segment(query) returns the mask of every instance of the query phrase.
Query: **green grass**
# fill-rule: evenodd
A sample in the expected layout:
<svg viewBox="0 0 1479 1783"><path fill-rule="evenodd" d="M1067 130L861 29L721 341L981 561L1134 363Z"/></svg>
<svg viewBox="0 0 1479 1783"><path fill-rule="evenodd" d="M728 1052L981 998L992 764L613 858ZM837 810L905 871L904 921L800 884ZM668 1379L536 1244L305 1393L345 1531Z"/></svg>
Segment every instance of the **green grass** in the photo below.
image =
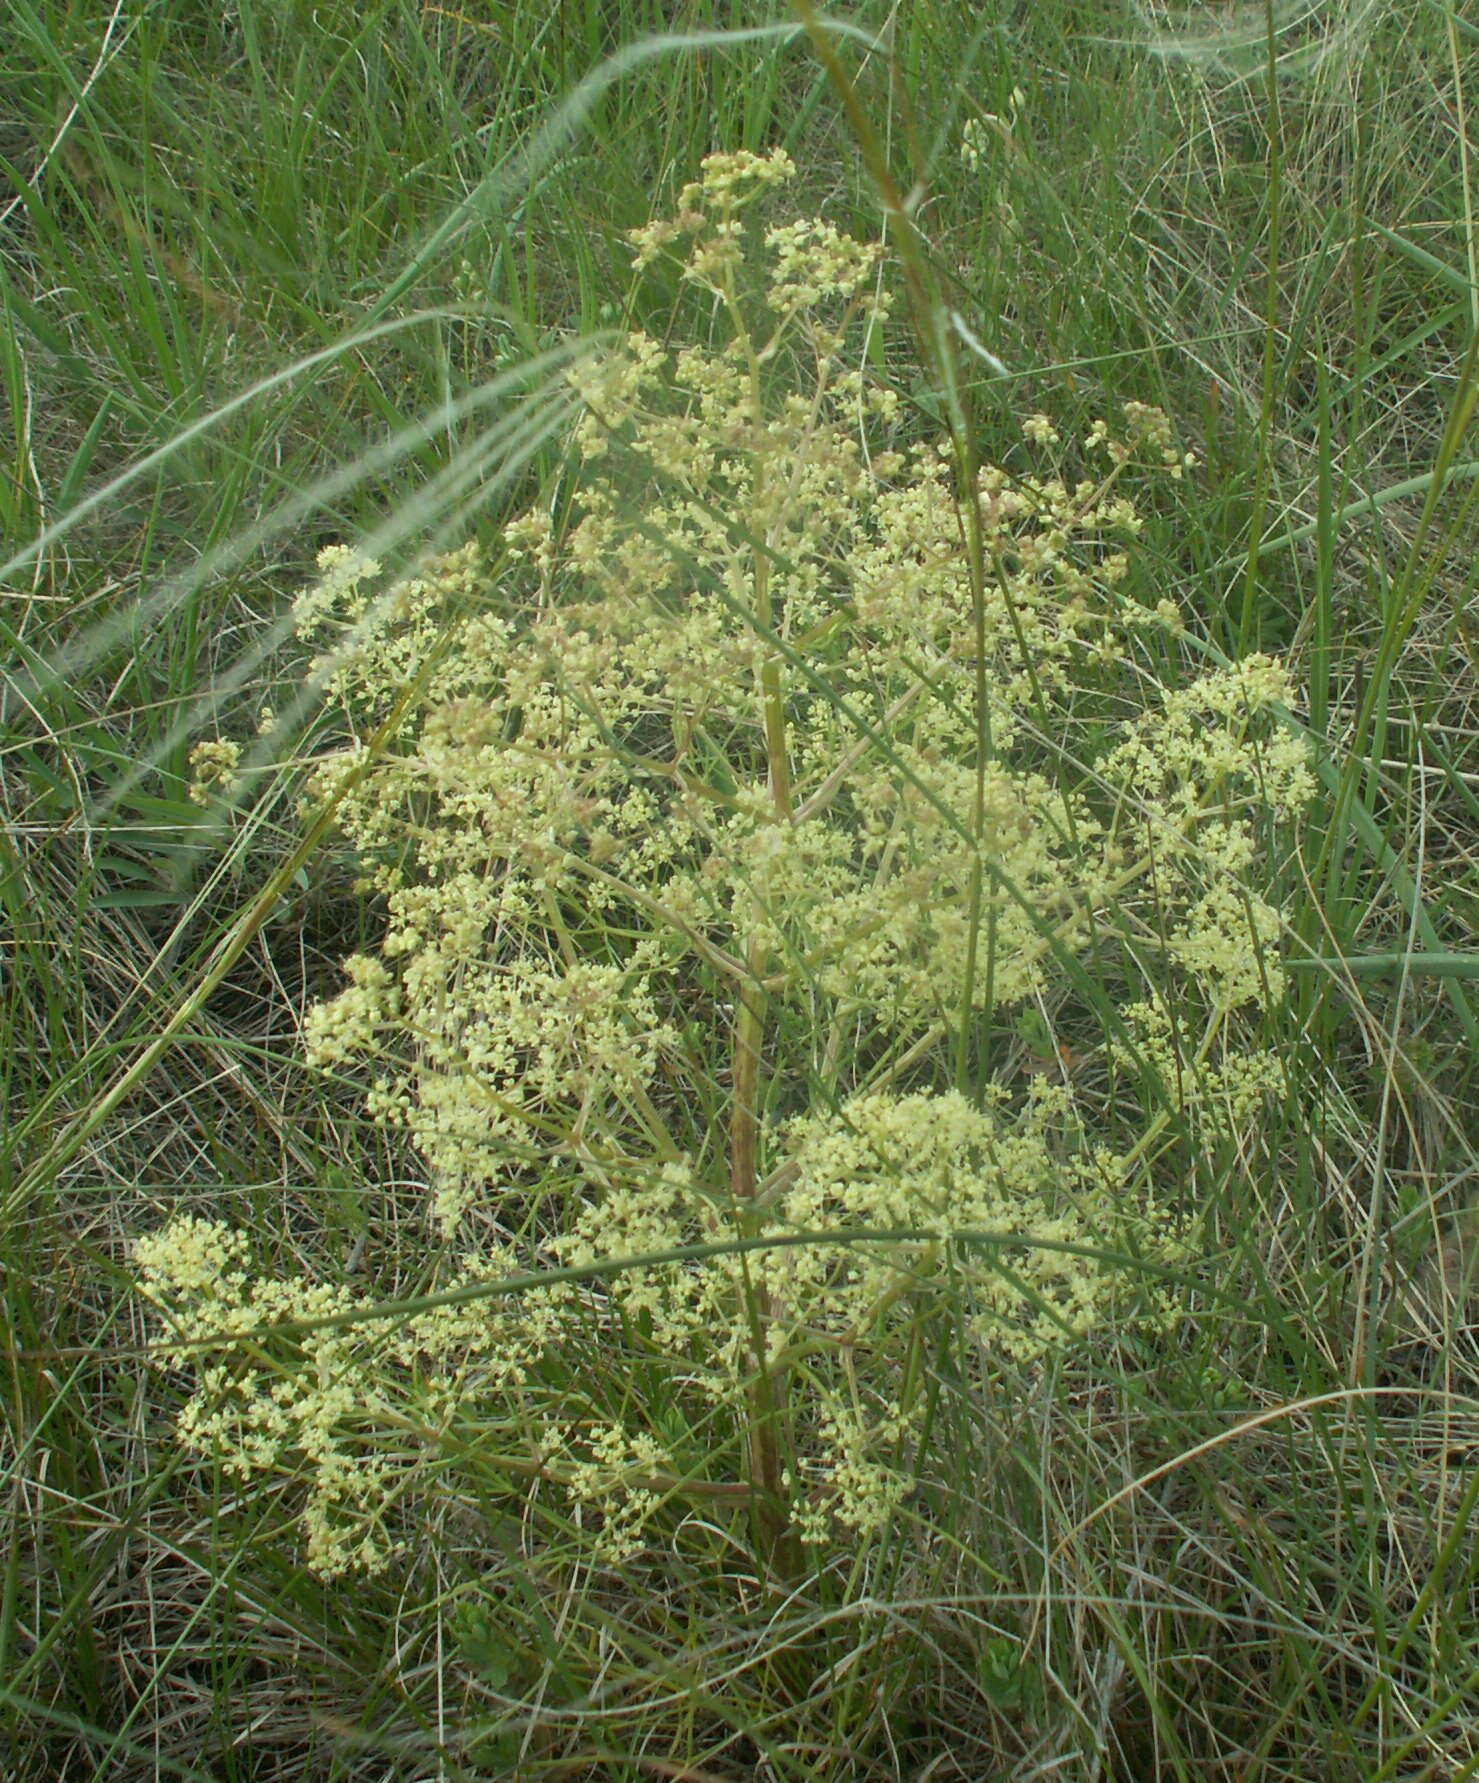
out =
<svg viewBox="0 0 1479 1783"><path fill-rule="evenodd" d="M396 1576L320 1584L297 1563L292 1488L243 1483L185 1456L170 1435L186 1382L151 1365L127 1246L174 1210L210 1211L251 1231L261 1256L406 1304L434 1284L414 1157L301 1065L300 1013L378 933L342 841L298 821L295 763L322 735L283 616L325 542L367 538L396 561L496 523L566 471L558 367L582 340L631 316L656 333L699 325L681 290L634 291L620 232L665 211L711 148L786 146L801 169L801 206L876 235L879 194L841 93L803 36L715 34L791 16L704 0L534 5L157 0L126 15L79 0L16 5L0 57L0 617L9 668L0 698L0 1038L4 1411L0 1469L0 1770L22 1783L101 1779L745 1778L1441 1779L1479 1775L1475 1345L1462 1329L1405 1330L1394 1285L1479 1198L1473 965L1479 801L1474 695L1479 297L1472 139L1478 34L1463 13L1428 1L1291 9L913 3L871 50L887 9L862 4L834 48L919 228L921 269L1006 373L956 343L957 402L982 459L1025 470L1020 418L1045 409L1068 438L1127 398L1163 405L1202 462L1154 494L1131 585L1178 601L1206 658L1287 652L1320 760L1321 802L1285 863L1296 992L1262 1037L1286 1060L1290 1092L1248 1144L1166 1155L1206 1256L1187 1272L1188 1319L1171 1338L1113 1334L984 1395L952 1332L925 1348L932 1467L885 1545L837 1555L786 1598L762 1588L726 1529L607 1574L557 1497L511 1490L475 1420L448 1433L446 1502L425 1526L425 1561ZM288 715L292 746L265 756L240 810L208 816L186 798L188 747L203 734L249 737L262 704ZM949 423L953 396L901 310L878 350L919 434ZM661 1410L662 1375L572 1333L570 1376ZM1060 1035L1099 1071L1107 1000L1086 986ZM974 170L958 154L973 118L987 146ZM1021 1057L1008 1019L992 1056Z"/></svg>

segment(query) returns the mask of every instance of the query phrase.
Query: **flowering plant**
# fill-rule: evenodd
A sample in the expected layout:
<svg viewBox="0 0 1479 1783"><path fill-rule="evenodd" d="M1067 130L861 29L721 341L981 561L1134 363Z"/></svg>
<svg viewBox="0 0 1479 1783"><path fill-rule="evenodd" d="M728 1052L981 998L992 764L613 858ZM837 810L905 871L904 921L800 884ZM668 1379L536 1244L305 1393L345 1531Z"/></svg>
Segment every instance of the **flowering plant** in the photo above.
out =
<svg viewBox="0 0 1479 1783"><path fill-rule="evenodd" d="M504 1470L550 1481L597 1516L609 1559L639 1548L666 1498L736 1499L753 1514L757 1559L783 1571L839 1530L864 1538L888 1524L919 1471L931 1328L948 1307L991 1370L1094 1331L1137 1283L1126 1256L1175 1257L1174 1209L1155 1194L1150 1133L1124 1143L1060 1074L973 1079L994 1015L1058 1002L1077 977L1118 1005L1110 1063L1157 1078L1165 1106L1196 1130L1248 1122L1278 1063L1239 1046L1238 1013L1280 995L1279 911L1251 887L1262 818L1294 814L1312 790L1301 750L1277 724L1288 681L1261 656L1163 693L1135 665L1137 635L1177 621L1126 592L1136 513L1118 485L1134 462L1180 471L1165 416L1137 405L1085 442L1100 469L1076 483L968 468L950 446L902 444L898 397L863 370L862 335L886 313L878 250L813 219L764 228L753 219L792 168L780 153L712 156L672 217L635 232L637 266L669 257L710 306L710 338L675 350L636 332L578 369L577 495L514 519L491 556L472 544L387 587L377 564L333 548L297 613L348 735L314 770L389 912L379 952L346 961L347 988L307 1016L308 1054L322 1068L365 1070L370 1110L420 1150L452 1298L385 1329L344 1289L254 1278L241 1240L213 1222L180 1222L137 1247L147 1291L205 1354L180 1433L243 1474L308 1465L310 1557L325 1572L382 1561L393 1544L386 1507L470 1421L502 1434ZM672 1412L630 1403L614 1418L552 1365L574 1324L593 1317L663 1375ZM230 1343L286 1316L320 1323L244 1360ZM1073 729L1098 742L1072 778L1053 740Z"/></svg>

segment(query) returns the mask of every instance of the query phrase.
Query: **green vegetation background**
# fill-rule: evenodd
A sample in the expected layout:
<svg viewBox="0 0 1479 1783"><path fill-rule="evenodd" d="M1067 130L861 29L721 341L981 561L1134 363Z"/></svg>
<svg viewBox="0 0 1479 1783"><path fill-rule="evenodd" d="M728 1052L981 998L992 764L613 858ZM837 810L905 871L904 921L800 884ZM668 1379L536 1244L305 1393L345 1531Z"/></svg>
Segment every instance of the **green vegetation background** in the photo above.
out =
<svg viewBox="0 0 1479 1783"><path fill-rule="evenodd" d="M297 1019L374 927L334 841L302 842L278 763L229 825L187 801L189 746L293 706L299 670L282 622L323 544L372 534L408 543L488 527L561 469L555 406L529 400L543 353L630 316L661 334L675 293L633 292L622 232L663 211L709 149L784 145L803 172L798 204L871 238L880 210L838 91L799 32L723 36L793 15L705 0L435 6L404 0L158 0L127 11L86 0L12 1L0 59L0 622L9 669L0 703L0 1050L5 1376L0 1461L0 1770L14 1778L953 1777L1454 1779L1479 1772L1475 1388L1461 1295L1407 1327L1391 1311L1407 1279L1462 1274L1479 1167L1472 1045L1477 801L1472 410L1479 395L1473 113L1479 30L1431 0L1307 6L863 3L835 47L904 187L962 322L1006 370L966 357L982 457L1013 464L1024 414L1046 410L1066 436L1124 399L1163 406L1202 461L1158 496L1137 569L1222 653L1289 652L1323 756L1325 798L1300 865L1298 938L1314 957L1280 1035L1294 1086L1255 1155L1197 1159L1214 1287L1176 1346L1071 1359L1008 1402L960 1407L940 1436L960 1457L951 1539L781 1608L709 1579L647 1579L639 1606L581 1569L577 1531L535 1577L503 1512L438 1532L437 1561L410 1584L318 1585L297 1566L282 1504L189 1466L169 1437L182 1386L150 1368L126 1255L130 1235L189 1205L251 1227L269 1254L356 1276L367 1228L402 1233L385 1290L416 1291L417 1206L405 1159L300 1067ZM941 413L902 326L888 334L888 369L924 424Z"/></svg>

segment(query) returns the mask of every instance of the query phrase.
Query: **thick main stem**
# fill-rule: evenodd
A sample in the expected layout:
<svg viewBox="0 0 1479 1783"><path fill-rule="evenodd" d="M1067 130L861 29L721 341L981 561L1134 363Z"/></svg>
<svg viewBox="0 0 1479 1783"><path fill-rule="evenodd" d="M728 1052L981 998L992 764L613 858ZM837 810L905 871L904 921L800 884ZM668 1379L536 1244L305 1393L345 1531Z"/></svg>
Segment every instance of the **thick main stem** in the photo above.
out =
<svg viewBox="0 0 1479 1783"><path fill-rule="evenodd" d="M749 1472L756 1495L758 1542L771 1574L786 1579L799 1569L799 1548L786 1506L781 1435L786 1408L785 1368L772 1366L769 1337L772 1310L766 1289L747 1280L746 1297L755 1372L749 1395ZM757 1198L760 1179L760 1087L767 1022L767 947L755 934L744 948L747 971L736 1005L730 1152L731 1189L742 1220ZM758 687L765 744L768 791L775 823L790 823L792 802L785 708L779 658L771 652L761 663ZM753 560L754 626L763 645L773 626L769 558L757 550ZM752 397L757 415L760 411L759 368L751 358ZM757 476L755 511L763 513L763 473ZM761 917L766 895L763 881L752 888Z"/></svg>
<svg viewBox="0 0 1479 1783"><path fill-rule="evenodd" d="M794 1575L799 1563L798 1546L786 1507L781 1433L786 1407L784 1368L772 1366L769 1342L771 1308L767 1291L747 1277L745 1295L755 1372L749 1392L748 1466L755 1497L758 1539L767 1568L782 1579ZM753 938L747 950L748 978L740 993L736 1011L730 1149L731 1190L741 1217L755 1202L759 1187L759 1096L768 998L762 982L767 962L764 944Z"/></svg>

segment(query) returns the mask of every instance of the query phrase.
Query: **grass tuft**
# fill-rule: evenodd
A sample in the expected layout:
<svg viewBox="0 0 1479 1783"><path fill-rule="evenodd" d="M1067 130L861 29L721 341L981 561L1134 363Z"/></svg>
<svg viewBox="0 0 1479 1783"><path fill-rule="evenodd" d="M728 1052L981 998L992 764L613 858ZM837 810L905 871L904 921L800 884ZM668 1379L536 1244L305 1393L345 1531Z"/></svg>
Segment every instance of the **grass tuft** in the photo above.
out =
<svg viewBox="0 0 1479 1783"><path fill-rule="evenodd" d="M859 5L843 19L690 0L582 0L563 6L158 1L137 10L13 0L0 56L0 1082L1 1086L0 1770L20 1783L531 1778L1392 1780L1475 1772L1475 1346L1476 499L1479 354L1472 24L1436 0L1320 6ZM1197 462L1145 486L1122 599L1182 616L1057 688L1034 630L1014 715L1016 764L1102 823L1153 789L1111 790L1111 748L1162 689L1266 651L1293 677L1281 723L1314 763L1311 807L1258 819L1252 891L1281 918L1261 957L1288 981L1236 1017L1238 1048L1273 1060L1255 1119L1199 1120L1179 1098L1202 1029L1167 1048L1122 1013L1132 990L1174 1012L1201 993L1168 965L1170 841L1155 838L1162 897L1101 911L1092 945L1016 1000L996 931L1023 911L987 872L960 893L976 950L938 1030L889 1039L875 998L840 1022L820 983L744 1003L750 1051L732 1046L721 961L693 957L676 974L668 1075L580 1141L626 1160L657 1132L710 1166L878 1080L902 1096L1007 1085L1012 1120L1050 1082L1082 1125L1134 1157L1123 1185L1175 1211L1181 1250L1155 1258L1170 1316L1129 1294L1081 1338L987 1358L977 1324L986 1246L889 1302L887 1379L910 1415L887 1466L906 1484L880 1527L807 1545L745 1510L780 1465L755 1433L807 1418L865 1354L826 1325L739 1400L694 1393L721 1340L676 1362L619 1293L630 1259L605 1253L568 1287L563 1335L517 1388L470 1375L429 1424L424 1379L371 1341L435 1318L456 1258L427 1219L434 1173L409 1133L368 1119L354 1062L311 1070L303 1023L383 941L394 900L360 881L386 858L302 806L306 777L354 728L314 679L292 615L325 545L361 546L398 579L472 537L493 561L491 609L517 609L503 528L536 509L564 529L589 497L572 390L632 328L671 346L720 344L713 297L664 262L634 278L627 232L672 212L711 151L780 151L797 165L792 210L888 247L893 316L856 314L846 361L898 400L890 446L946 439L973 626L1019 568L968 492L983 464L1021 488L1043 465L1022 420L1048 415L1071 484L1092 422L1133 402L1164 410ZM321 1326L260 1317L231 1366L350 1354L401 1420L376 1435L404 1553L392 1566L326 1580L303 1562L307 1458L252 1472L176 1433L199 1382L137 1291L134 1242L184 1215L239 1232L258 1281L322 1289ZM715 699L693 773L752 768L774 799L786 715L896 770L918 708L954 695L939 664L903 713L844 654L811 656L753 606L774 672L750 716ZM660 1438L671 1461L642 1541L613 1557L606 1506L531 1455L534 1403ZM494 1226L527 1242L520 1293L553 1291L547 1240L572 1199L574 1107L523 1139ZM636 908L564 932L591 966L629 957ZM710 575L690 533L640 508L652 548ZM242 773L190 797L200 743L234 745ZM961 750L986 760L977 687L964 687ZM770 395L798 386L800 349L775 355ZM756 1135L734 1124L737 1083L759 1103ZM651 713L618 744L652 757ZM379 756L409 742L382 711Z"/></svg>

